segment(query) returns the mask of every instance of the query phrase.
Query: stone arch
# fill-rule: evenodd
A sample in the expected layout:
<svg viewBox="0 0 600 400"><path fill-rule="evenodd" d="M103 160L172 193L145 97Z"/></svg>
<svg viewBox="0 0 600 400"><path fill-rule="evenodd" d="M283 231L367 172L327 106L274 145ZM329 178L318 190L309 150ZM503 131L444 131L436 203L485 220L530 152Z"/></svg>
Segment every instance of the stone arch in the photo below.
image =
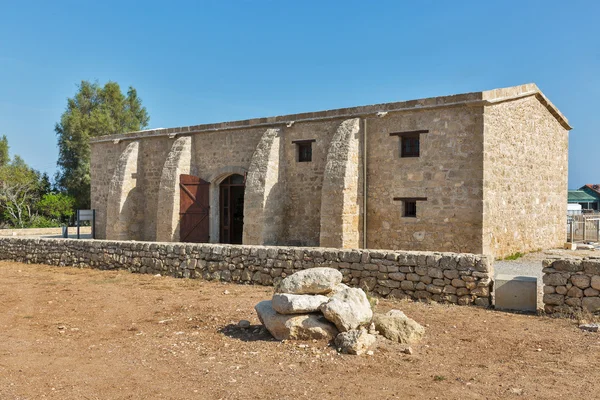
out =
<svg viewBox="0 0 600 400"><path fill-rule="evenodd" d="M217 170L210 174L200 174L200 178L201 178L210 183L209 193L210 199L210 210L209 219L210 241L212 243L219 243L220 239L220 225L219 188L220 183L229 176L235 174L245 176L248 172L247 168L240 166L226 166Z"/></svg>
<svg viewBox="0 0 600 400"><path fill-rule="evenodd" d="M338 128L329 147L323 181L321 207L320 226L320 246L325 247L350 248L360 248L360 189L359 185L361 177L360 164L360 118L354 118L343 121Z"/></svg>
<svg viewBox="0 0 600 400"><path fill-rule="evenodd" d="M176 139L173 143L166 160L162 172L159 187L157 212L156 237L156 241L179 241L180 237L179 213L180 211L180 193L179 184L180 174L190 174L191 158L191 146L192 138L189 136L184 136Z"/></svg>
<svg viewBox="0 0 600 400"><path fill-rule="evenodd" d="M140 208L139 199L139 190L137 190L137 174L139 141L133 141L127 145L125 149L121 154L109 185L109 193L107 203L107 215L106 238L113 240L132 240L137 238L140 228L137 224L137 214Z"/></svg>

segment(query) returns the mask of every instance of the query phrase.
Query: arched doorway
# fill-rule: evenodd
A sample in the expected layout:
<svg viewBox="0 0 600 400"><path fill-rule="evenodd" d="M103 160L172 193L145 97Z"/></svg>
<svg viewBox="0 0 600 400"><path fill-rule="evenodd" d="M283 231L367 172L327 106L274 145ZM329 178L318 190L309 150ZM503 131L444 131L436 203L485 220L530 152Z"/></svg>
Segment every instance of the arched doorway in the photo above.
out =
<svg viewBox="0 0 600 400"><path fill-rule="evenodd" d="M233 174L224 179L219 185L220 213L220 243L242 244L243 230L243 220L245 181L245 177L238 174Z"/></svg>

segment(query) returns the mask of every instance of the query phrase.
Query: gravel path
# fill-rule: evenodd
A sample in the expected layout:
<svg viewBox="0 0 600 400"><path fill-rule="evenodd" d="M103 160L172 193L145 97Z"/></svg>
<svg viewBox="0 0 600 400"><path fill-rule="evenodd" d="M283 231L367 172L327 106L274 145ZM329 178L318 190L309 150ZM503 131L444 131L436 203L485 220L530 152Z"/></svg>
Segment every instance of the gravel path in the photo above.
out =
<svg viewBox="0 0 600 400"><path fill-rule="evenodd" d="M558 256L563 257L581 257L596 256L600 255L599 251L580 250L572 251L561 249L554 249L539 252L529 253L516 260L500 260L494 262L494 275L495 279L499 275L507 275L537 277L538 298L537 301L538 305L538 309L543 309L543 304L542 300L543 294L543 285L542 260L549 258L554 258Z"/></svg>

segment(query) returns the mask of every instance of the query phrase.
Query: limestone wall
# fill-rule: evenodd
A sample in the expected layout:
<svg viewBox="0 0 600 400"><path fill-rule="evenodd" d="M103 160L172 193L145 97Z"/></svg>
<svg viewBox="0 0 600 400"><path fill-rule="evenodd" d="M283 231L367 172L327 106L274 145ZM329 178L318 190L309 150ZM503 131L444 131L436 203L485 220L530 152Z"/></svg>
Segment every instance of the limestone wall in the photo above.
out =
<svg viewBox="0 0 600 400"><path fill-rule="evenodd" d="M92 139L91 177L92 205L97 211L97 238L177 241L179 232L179 173L192 174L210 183L210 243L220 242L219 184L231 174L247 175L243 240L247 244L450 251L480 253L501 257L512 253L555 247L564 240L566 219L568 122L533 84L514 88L352 108L204 125L137 132ZM400 157L401 138L390 133L421 131L419 157ZM297 141L312 141L312 161L299 163ZM404 217L405 198L418 198L416 217Z"/></svg>
<svg viewBox="0 0 600 400"><path fill-rule="evenodd" d="M322 192L324 175L330 143L342 120L328 120L312 122L299 123L285 129L284 140L282 148L285 165L284 179L286 187L285 206L285 224L281 244L300 246L319 246L320 238ZM298 156L297 145L292 142L299 140L314 140L312 144L312 162L297 162Z"/></svg>
<svg viewBox="0 0 600 400"><path fill-rule="evenodd" d="M53 228L30 228L8 229L0 229L0 237L27 236L58 236L62 235L62 227L55 227ZM91 234L91 226L80 226L80 234L84 234L87 235ZM73 226L69 226L68 231L70 235L76 234L77 228Z"/></svg>
<svg viewBox="0 0 600 400"><path fill-rule="evenodd" d="M481 230L482 226L483 136L483 107L462 106L447 108L406 112L368 119L368 151L367 158L368 206L367 247L418 250L458 251L480 253L482 249ZM429 133L420 134L420 157L400 158L400 138L389 133L427 129ZM398 197L423 197L428 199L417 203L417 218L403 217L403 202L393 200Z"/></svg>
<svg viewBox="0 0 600 400"><path fill-rule="evenodd" d="M423 252L400 252L369 250L346 250L322 248L281 247L119 241L0 238L0 259L20 262L67 266L88 267L100 269L122 269L137 273L161 274L175 277L196 278L268 285L275 285L284 277L300 270L320 266L335 268L341 271L347 284L362 287L367 291L384 297L426 299L463 305L472 304L486 306L490 305L490 291L492 287L493 265L487 256L468 254Z"/></svg>
<svg viewBox="0 0 600 400"><path fill-rule="evenodd" d="M546 312L553 313L570 314L579 310L594 312L600 311L600 257L587 258L551 259L543 261L543 273L544 293L543 300Z"/></svg>
<svg viewBox="0 0 600 400"><path fill-rule="evenodd" d="M562 246L566 239L568 158L568 131L534 95L516 100L487 106L484 112L484 164L483 253L502 257L518 252L525 252Z"/></svg>
<svg viewBox="0 0 600 400"><path fill-rule="evenodd" d="M91 191L91 207L96 210L96 238L106 238L107 234L106 230L107 226L107 202L109 195L109 188L118 160L120 156L127 146L127 142L116 143L111 142L93 143L91 151L90 169Z"/></svg>

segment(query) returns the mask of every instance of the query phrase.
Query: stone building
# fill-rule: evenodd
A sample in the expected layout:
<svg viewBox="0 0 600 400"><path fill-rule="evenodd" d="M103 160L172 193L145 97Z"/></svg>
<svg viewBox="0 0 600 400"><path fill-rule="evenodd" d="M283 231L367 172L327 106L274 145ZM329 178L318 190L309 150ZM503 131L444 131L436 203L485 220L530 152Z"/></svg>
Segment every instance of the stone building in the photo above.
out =
<svg viewBox="0 0 600 400"><path fill-rule="evenodd" d="M360 248L473 252L499 256L561 245L566 236L568 121L533 83L509 88L409 101L205 125L143 131L102 137L91 140L91 185L92 207L97 210L97 238L151 241L180 241Z"/></svg>

